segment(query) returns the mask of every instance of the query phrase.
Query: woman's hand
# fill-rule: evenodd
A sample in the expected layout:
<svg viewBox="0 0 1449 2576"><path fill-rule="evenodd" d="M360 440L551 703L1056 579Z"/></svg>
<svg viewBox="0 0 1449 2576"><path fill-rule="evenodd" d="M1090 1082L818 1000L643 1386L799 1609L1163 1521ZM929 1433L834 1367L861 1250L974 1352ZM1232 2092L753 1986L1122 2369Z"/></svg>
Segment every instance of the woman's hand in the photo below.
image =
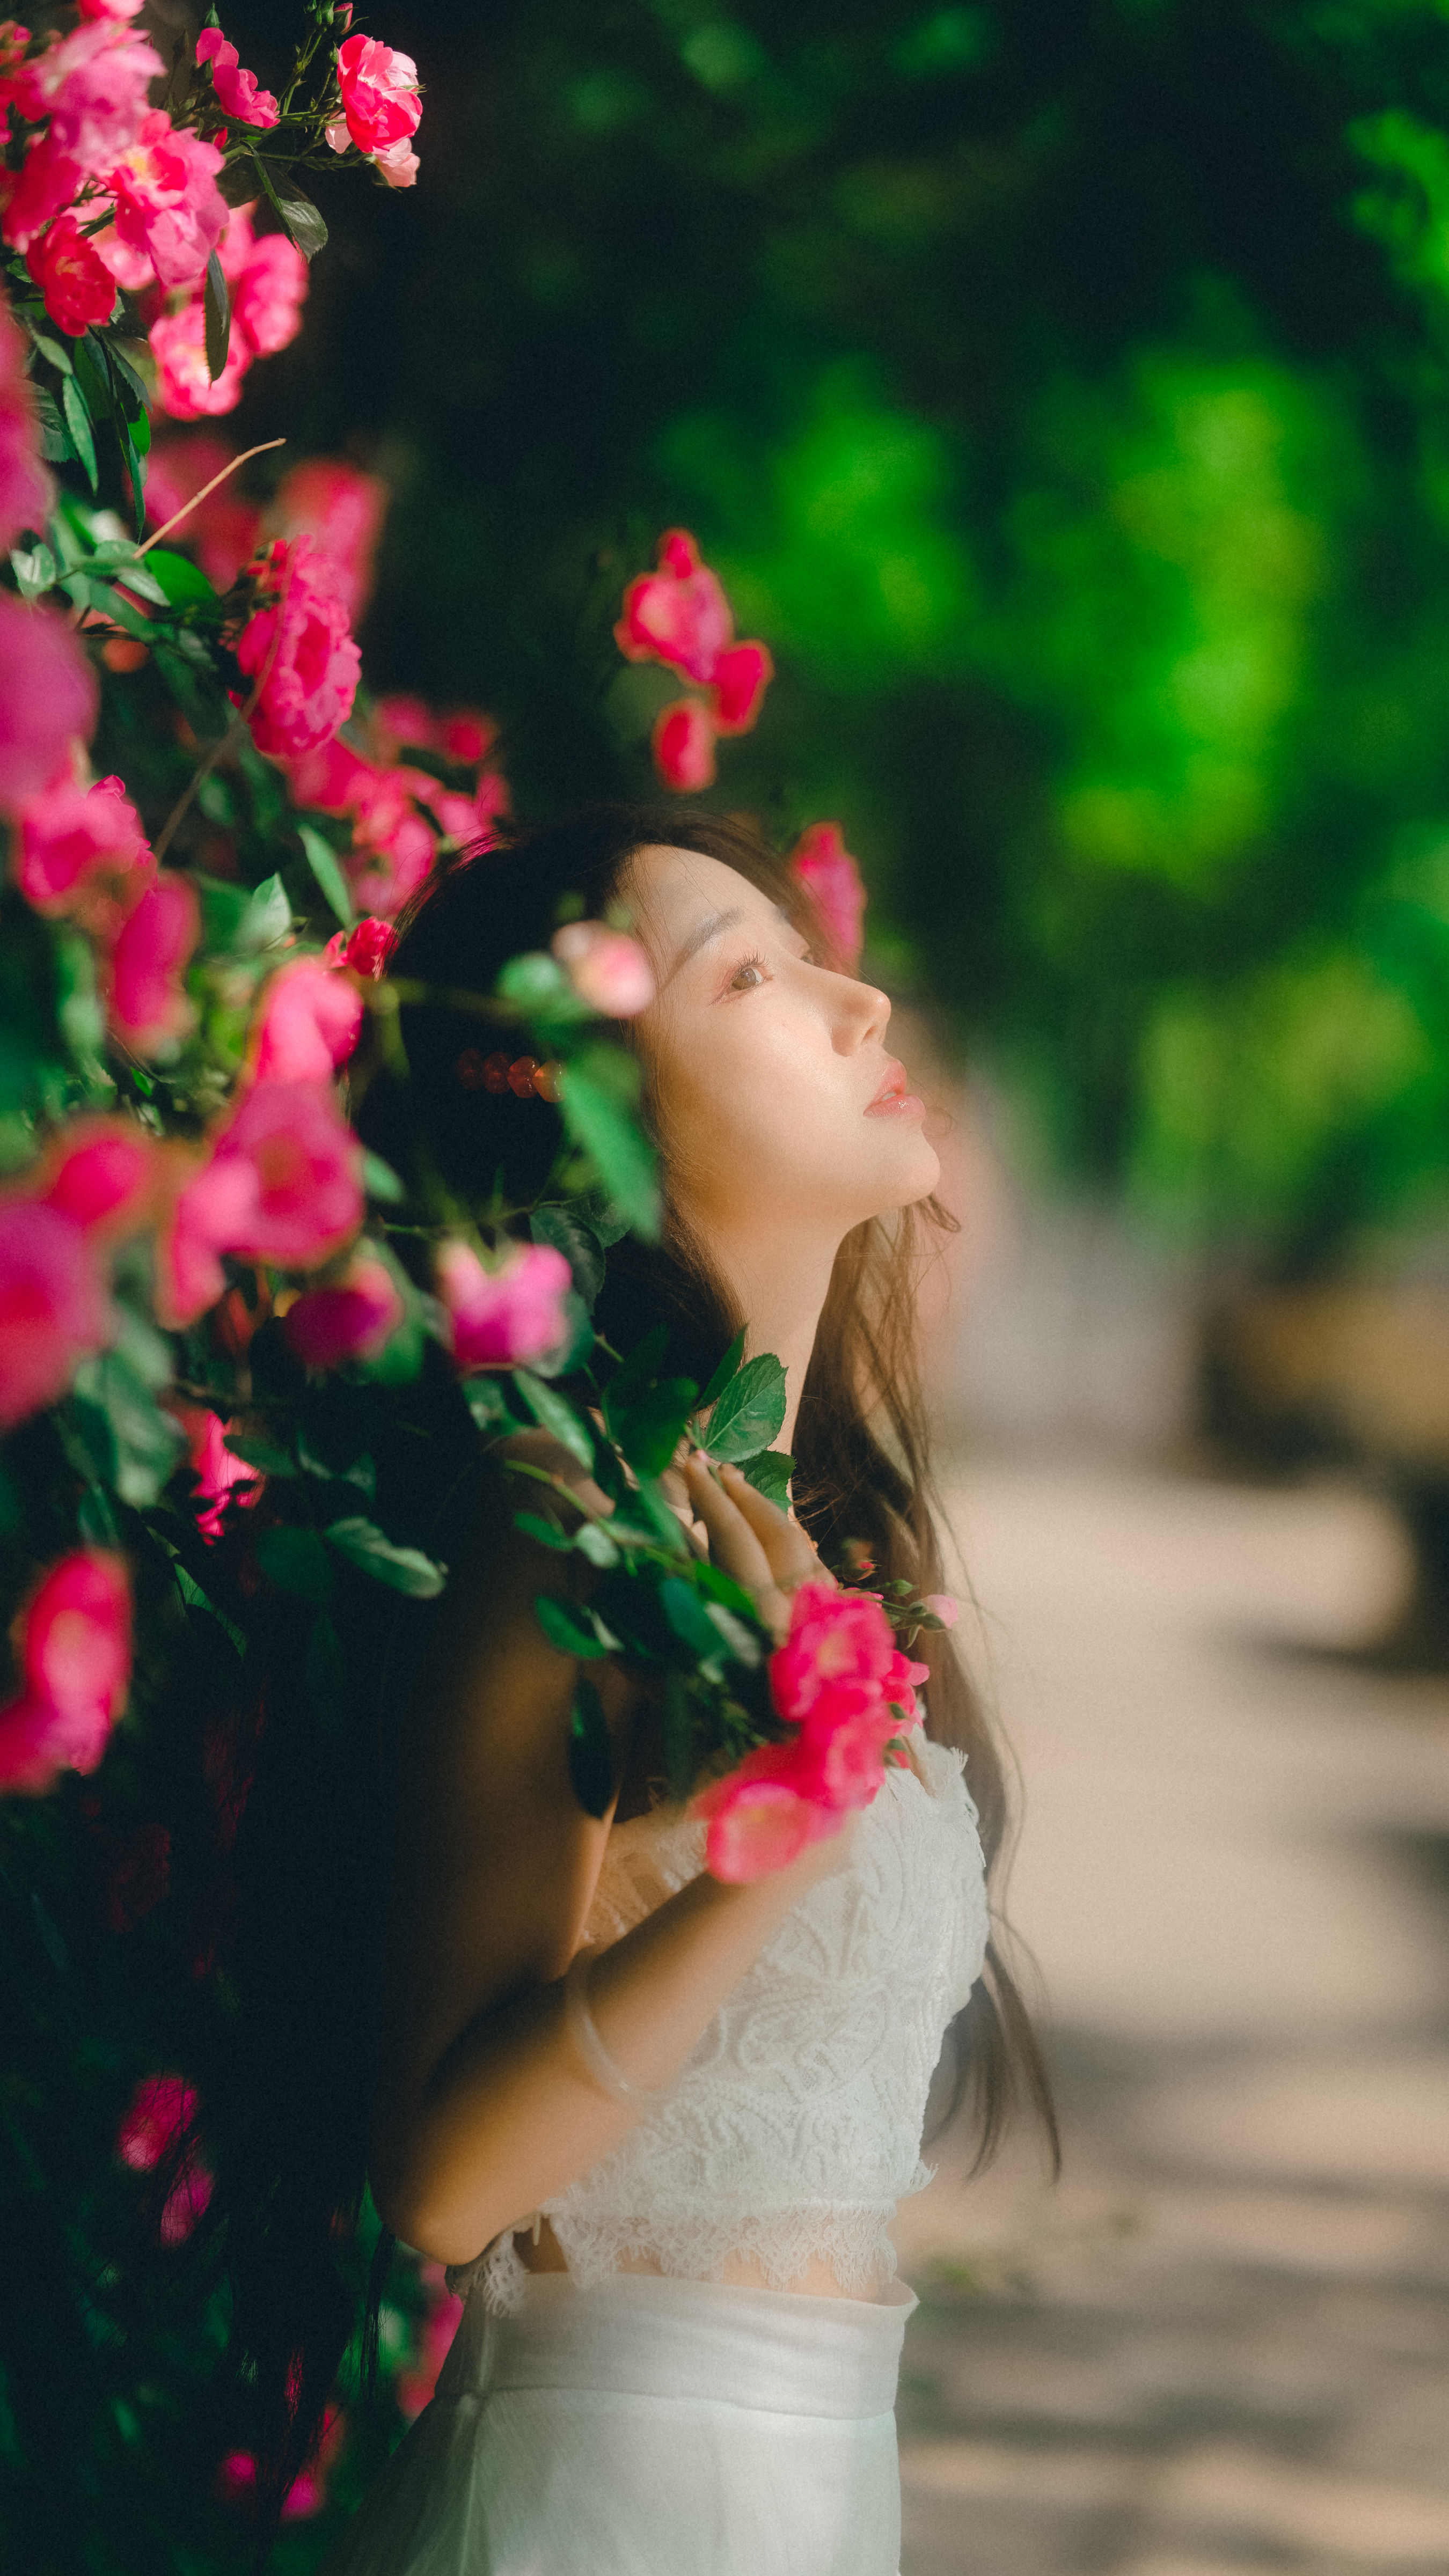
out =
<svg viewBox="0 0 1449 2576"><path fill-rule="evenodd" d="M804 1582L834 1583L802 1528L787 1513L756 1490L734 1465L712 1468L706 1453L698 1450L685 1463L684 1478L690 1505L708 1535L710 1558L753 1596L762 1620L780 1640L788 1630L793 1592Z"/></svg>

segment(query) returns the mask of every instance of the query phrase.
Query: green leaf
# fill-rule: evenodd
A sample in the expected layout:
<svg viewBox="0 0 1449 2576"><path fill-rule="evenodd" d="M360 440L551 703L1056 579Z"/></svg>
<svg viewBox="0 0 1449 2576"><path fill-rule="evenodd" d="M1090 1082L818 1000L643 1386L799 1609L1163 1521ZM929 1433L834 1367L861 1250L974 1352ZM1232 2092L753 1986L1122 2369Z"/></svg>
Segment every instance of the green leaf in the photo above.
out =
<svg viewBox="0 0 1449 2576"><path fill-rule="evenodd" d="M289 235L309 262L325 247L328 239L328 228L318 208L292 180L281 182L276 190L268 189Z"/></svg>
<svg viewBox="0 0 1449 2576"><path fill-rule="evenodd" d="M767 1448L734 1462L747 1481L766 1498L783 1509L788 1509L790 1501L790 1481L797 1463L790 1454Z"/></svg>
<svg viewBox="0 0 1449 2576"><path fill-rule="evenodd" d="M462 1390L470 1413L476 1426L489 1439L518 1428L508 1403L505 1385L496 1378L480 1375L465 1382Z"/></svg>
<svg viewBox="0 0 1449 2576"><path fill-rule="evenodd" d="M667 1347L667 1334L663 1325L654 1327L614 1373L603 1395L605 1419L610 1436L640 1478L655 1478L669 1464L699 1392L694 1381L682 1378L659 1379L658 1371Z"/></svg>
<svg viewBox="0 0 1449 2576"><path fill-rule="evenodd" d="M621 1551L601 1522L586 1519L575 1533L572 1543L574 1549L601 1570L608 1570L619 1564Z"/></svg>
<svg viewBox="0 0 1449 2576"><path fill-rule="evenodd" d="M757 1668L763 1659L764 1648L757 1634L745 1621L722 1604L712 1602L706 1605L705 1615L734 1659L749 1668Z"/></svg>
<svg viewBox="0 0 1449 2576"><path fill-rule="evenodd" d="M586 1470L593 1471L594 1447L592 1436L573 1406L525 1367L517 1367L512 1373L514 1384L537 1422L554 1436Z"/></svg>
<svg viewBox="0 0 1449 2576"><path fill-rule="evenodd" d="M145 557L170 605L185 606L215 599L217 594L213 585L199 567L186 556L165 547L155 547Z"/></svg>
<svg viewBox="0 0 1449 2576"><path fill-rule="evenodd" d="M106 540L94 548L85 568L92 565L113 575L133 591L163 605L167 604L165 591L147 559L141 557L137 544L129 540Z"/></svg>
<svg viewBox="0 0 1449 2576"><path fill-rule="evenodd" d="M137 440L134 424L122 419L118 423L118 436L124 465L131 487L134 522L138 542L144 535L147 512L145 494L146 471L145 450Z"/></svg>
<svg viewBox="0 0 1449 2576"><path fill-rule="evenodd" d="M73 362L70 352L61 341L40 329L34 322L28 322L27 326L31 337L36 346L52 365L64 376L69 376L73 371Z"/></svg>
<svg viewBox="0 0 1449 2576"><path fill-rule="evenodd" d="M85 469L93 492L99 489L93 425L84 398L73 374L65 376L62 391L62 404L66 426L77 457Z"/></svg>
<svg viewBox="0 0 1449 2576"><path fill-rule="evenodd" d="M87 1446L103 1467L103 1475L123 1501L142 1508L156 1502L185 1446L185 1437L174 1417L157 1403L152 1385L123 1350L111 1349L82 1360L73 1380L73 1400L82 1412Z"/></svg>
<svg viewBox="0 0 1449 2576"><path fill-rule="evenodd" d="M246 1646L245 1634L241 1627L218 1608L201 1586L178 1559L173 1562L173 1573L182 1598L189 1608L197 1609L214 1620L223 1631L238 1655L244 1655Z"/></svg>
<svg viewBox="0 0 1449 2576"><path fill-rule="evenodd" d="M209 374L213 384L221 377L228 359L231 325L231 306L228 285L217 253L214 249L207 260L204 294L205 347Z"/></svg>
<svg viewBox="0 0 1449 2576"><path fill-rule="evenodd" d="M376 1525L362 1516L348 1516L329 1525L324 1534L329 1545L361 1571L405 1596L422 1599L436 1597L444 1588L447 1569L418 1550L394 1545Z"/></svg>
<svg viewBox="0 0 1449 2576"><path fill-rule="evenodd" d="M546 1204L534 1209L529 1223L533 1241L557 1248L569 1262L577 1292L586 1307L591 1309L604 1276L604 1253L595 1229L574 1205Z"/></svg>
<svg viewBox="0 0 1449 2576"><path fill-rule="evenodd" d="M300 823L297 828L309 866L320 890L343 929L350 929L355 919L355 910L350 892L338 859L330 843L313 827Z"/></svg>
<svg viewBox="0 0 1449 2576"><path fill-rule="evenodd" d="M575 1795L584 1812L595 1818L604 1817L614 1793L614 1760L612 1743L598 1692L586 1676L578 1677L571 1715L569 1746L569 1769Z"/></svg>
<svg viewBox="0 0 1449 2576"><path fill-rule="evenodd" d="M34 393L40 436L40 454L48 462L63 462L74 458L75 451L60 410L49 390L42 386L35 386Z"/></svg>
<svg viewBox="0 0 1449 2576"><path fill-rule="evenodd" d="M124 354L115 336L101 335L111 369L113 381L127 419L135 424L138 432L145 431L137 440L144 454L149 446L149 422L146 390L139 375Z"/></svg>
<svg viewBox="0 0 1449 2576"><path fill-rule="evenodd" d="M625 1525L644 1529L673 1553L686 1557L690 1554L689 1545L678 1517L670 1507L662 1486L655 1477L643 1477L617 1507L617 1519Z"/></svg>
<svg viewBox="0 0 1449 2576"><path fill-rule="evenodd" d="M698 1409L705 1413L718 1401L725 1387L735 1376L741 1365L745 1335L742 1329L722 1357L701 1395Z"/></svg>
<svg viewBox="0 0 1449 2576"><path fill-rule="evenodd" d="M402 1204L407 1194L402 1180L383 1159L370 1151L365 1151L363 1157L363 1182L368 1196L385 1204Z"/></svg>
<svg viewBox="0 0 1449 2576"><path fill-rule="evenodd" d="M528 1015L555 1021L591 1018L589 1006L580 1003L563 967L546 952L528 952L511 958L499 974L495 988L498 996Z"/></svg>
<svg viewBox="0 0 1449 2576"><path fill-rule="evenodd" d="M260 1532L255 1542L255 1556L265 1574L283 1590L321 1607L332 1600L333 1569L320 1535L313 1529L278 1526Z"/></svg>
<svg viewBox="0 0 1449 2576"><path fill-rule="evenodd" d="M120 1533L109 1497L104 1486L98 1483L89 1484L81 1497L77 1512L77 1526L80 1536L90 1544L106 1547L120 1547Z"/></svg>
<svg viewBox="0 0 1449 2576"><path fill-rule="evenodd" d="M666 1575L659 1586L660 1602L671 1629L698 1661L708 1661L719 1656L722 1641L693 1585L682 1576Z"/></svg>
<svg viewBox="0 0 1449 2576"><path fill-rule="evenodd" d="M632 1229L645 1240L658 1241L660 1229L660 1199L653 1151L628 1104L620 1100L613 1074L603 1075L600 1064L607 1057L633 1064L612 1049L590 1048L566 1065L560 1106L570 1136L587 1154L609 1199L627 1218Z"/></svg>
<svg viewBox="0 0 1449 2576"><path fill-rule="evenodd" d="M233 942L239 954L254 954L279 943L288 935L292 925L291 907L279 874L274 874L252 890L239 919Z"/></svg>
<svg viewBox="0 0 1449 2576"><path fill-rule="evenodd" d="M761 1354L741 1368L731 1379L712 1409L704 1441L711 1457L722 1463L734 1462L769 1446L782 1428L786 1407L786 1376L783 1366L773 1354Z"/></svg>
<svg viewBox="0 0 1449 2576"><path fill-rule="evenodd" d="M289 1452L265 1439L228 1435L223 1443L227 1451L265 1474L284 1477L295 1477L298 1472L297 1464Z"/></svg>
<svg viewBox="0 0 1449 2576"><path fill-rule="evenodd" d="M554 1552L572 1553L572 1539L563 1532L557 1523L540 1514L521 1510L514 1515L514 1527Z"/></svg>
<svg viewBox="0 0 1449 2576"><path fill-rule="evenodd" d="M40 596L55 585L58 567L50 547L42 541L28 552L19 548L11 548L10 559L22 599L31 600Z"/></svg>
<svg viewBox="0 0 1449 2576"><path fill-rule="evenodd" d="M598 1659L611 1650L601 1642L592 1625L585 1625L582 1615L552 1595L541 1592L535 1599L535 1608L539 1623L548 1641L560 1653L576 1659Z"/></svg>

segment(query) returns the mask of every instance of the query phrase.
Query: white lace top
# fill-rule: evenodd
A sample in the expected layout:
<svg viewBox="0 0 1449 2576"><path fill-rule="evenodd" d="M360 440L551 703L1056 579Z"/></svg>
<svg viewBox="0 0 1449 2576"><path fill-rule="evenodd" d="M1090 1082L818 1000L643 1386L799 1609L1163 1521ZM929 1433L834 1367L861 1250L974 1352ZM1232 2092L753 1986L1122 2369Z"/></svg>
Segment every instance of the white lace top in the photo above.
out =
<svg viewBox="0 0 1449 2576"><path fill-rule="evenodd" d="M543 2206L572 2275L583 2285L609 2276L626 2256L650 2257L667 2274L709 2279L734 2255L757 2258L769 2283L783 2289L824 2256L844 2291L862 2291L896 2268L888 2230L898 2200L932 2178L918 2156L927 2095L947 2022L965 2002L983 1963L988 1928L983 1859L960 1754L914 1737L927 1779L893 1768L862 1820L846 1867L811 1886L713 2018L668 2102L644 2117L616 2148ZM585 1932L585 1942L606 1947L703 1867L704 1827L664 1809L614 1826ZM520 2303L526 2278L510 2230L471 2264L449 2269L448 2286L466 2296L476 2282L487 2306L504 2312Z"/></svg>

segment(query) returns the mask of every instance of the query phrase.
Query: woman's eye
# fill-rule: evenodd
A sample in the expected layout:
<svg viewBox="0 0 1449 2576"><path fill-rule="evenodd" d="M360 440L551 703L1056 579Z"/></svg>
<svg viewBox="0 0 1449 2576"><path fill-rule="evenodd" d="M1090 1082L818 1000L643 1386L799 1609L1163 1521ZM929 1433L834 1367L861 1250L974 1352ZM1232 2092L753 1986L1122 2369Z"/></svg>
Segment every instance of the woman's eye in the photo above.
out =
<svg viewBox="0 0 1449 2576"><path fill-rule="evenodd" d="M732 991L752 989L763 984L766 979L761 961L752 959L741 964L731 977L728 989Z"/></svg>

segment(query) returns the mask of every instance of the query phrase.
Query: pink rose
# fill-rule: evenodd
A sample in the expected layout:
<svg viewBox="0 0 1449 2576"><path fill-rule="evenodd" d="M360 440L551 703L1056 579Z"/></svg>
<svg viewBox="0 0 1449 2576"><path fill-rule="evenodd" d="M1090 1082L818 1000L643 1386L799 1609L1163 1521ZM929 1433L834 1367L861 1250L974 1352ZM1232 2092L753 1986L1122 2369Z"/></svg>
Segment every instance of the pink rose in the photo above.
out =
<svg viewBox="0 0 1449 2576"><path fill-rule="evenodd" d="M191 2126L198 2106L197 2091L177 2075L165 2074L145 2079L137 2086L118 2129L116 2144L120 2159L135 2171L153 2170L178 2134Z"/></svg>
<svg viewBox="0 0 1449 2576"><path fill-rule="evenodd" d="M196 1500L207 1507L197 1511L197 1529L209 1545L223 1536L226 1504L233 1496L240 1506L253 1507L261 1496L264 1481L255 1469L227 1449L225 1435L231 1426L209 1408L176 1404L171 1408L186 1434Z"/></svg>
<svg viewBox="0 0 1449 2576"><path fill-rule="evenodd" d="M328 1370L346 1361L374 1358L403 1321L405 1310L400 1292L385 1264L374 1255L355 1255L340 1282L308 1290L288 1308L281 1327L291 1347L309 1369Z"/></svg>
<svg viewBox="0 0 1449 2576"><path fill-rule="evenodd" d="M146 120L146 92L152 79L165 73L166 65L145 37L106 17L83 25L26 64L15 93L22 115L33 121L49 120L48 143L54 152L71 157L83 176L102 176L133 145Z"/></svg>
<svg viewBox="0 0 1449 2576"><path fill-rule="evenodd" d="M471 1248L458 1240L440 1245L435 1263L438 1292L447 1316L454 1359L460 1372L525 1365L556 1348L569 1329L564 1301L572 1284L569 1263L553 1246L519 1245L498 1271L488 1272Z"/></svg>
<svg viewBox="0 0 1449 2576"><path fill-rule="evenodd" d="M595 1011L614 1018L634 1018L653 1002L656 988L652 965L640 942L597 921L564 924L551 940L552 953L565 968L576 993Z"/></svg>
<svg viewBox="0 0 1449 2576"><path fill-rule="evenodd" d="M370 782L379 776L376 767L335 737L308 752L291 757L283 763L294 802L301 807L335 813L348 812L355 798L365 793Z"/></svg>
<svg viewBox="0 0 1449 2576"><path fill-rule="evenodd" d="M107 269L115 284L127 293L140 294L156 285L155 271L145 249L136 249L121 240L113 220L89 236L91 247ZM94 203L96 210L109 201L98 198Z"/></svg>
<svg viewBox="0 0 1449 2576"><path fill-rule="evenodd" d="M94 1243L115 1240L140 1230L151 1216L157 1178L159 1149L154 1139L123 1117L99 1115L76 1119L60 1131L36 1172L29 1176L29 1193L38 1203L58 1211Z"/></svg>
<svg viewBox="0 0 1449 2576"><path fill-rule="evenodd" d="M129 249L146 253L160 282L168 288L184 287L200 277L226 231L229 211L214 182L224 160L221 151L186 128L174 128L165 110L156 109L144 116L137 138L105 175L116 200L115 224L118 237Z"/></svg>
<svg viewBox="0 0 1449 2576"><path fill-rule="evenodd" d="M385 748L387 757L392 759L403 746L431 750L441 748L434 719L428 706L417 697L406 693L395 693L375 700L373 710L373 722L376 738Z"/></svg>
<svg viewBox="0 0 1449 2576"><path fill-rule="evenodd" d="M159 2223L160 2242L169 2247L185 2241L208 2205L213 2191L213 2176L200 2158L191 2158L166 2201Z"/></svg>
<svg viewBox="0 0 1449 2576"><path fill-rule="evenodd" d="M421 161L408 140L403 139L374 153L371 157L375 168L389 187L400 188L415 184Z"/></svg>
<svg viewBox="0 0 1449 2576"><path fill-rule="evenodd" d="M113 774L84 789L66 782L48 787L25 807L14 858L15 881L27 901L43 914L75 917L97 937L113 937L155 868L137 811L126 796L123 781Z"/></svg>
<svg viewBox="0 0 1449 2576"><path fill-rule="evenodd" d="M234 328L240 328L257 357L275 354L292 342L301 328L301 309L309 290L309 269L304 255L283 232L273 232L256 241L232 290Z"/></svg>
<svg viewBox="0 0 1449 2576"><path fill-rule="evenodd" d="M324 960L305 956L281 967L266 981L249 1048L249 1065L254 1077L292 1082L327 1082L355 1048L364 1013L362 996L354 984L330 971Z"/></svg>
<svg viewBox="0 0 1449 2576"><path fill-rule="evenodd" d="M219 416L235 408L241 397L242 382L252 362L252 350L244 334L233 328L222 374L212 381L206 352L204 303L197 296L175 313L162 313L150 327L148 338L158 372L157 405L166 415L178 419Z"/></svg>
<svg viewBox="0 0 1449 2576"><path fill-rule="evenodd" d="M301 536L289 542L279 540L270 548L269 569L273 599L252 614L237 644L237 660L246 677L260 683L260 692L249 722L259 749L283 756L313 749L337 732L351 710L360 670L360 657L332 571L309 537Z"/></svg>
<svg viewBox="0 0 1449 2576"><path fill-rule="evenodd" d="M839 823L825 822L812 825L800 836L789 863L791 872L808 890L843 965L854 968L862 947L866 893L857 863L846 847Z"/></svg>
<svg viewBox="0 0 1449 2576"><path fill-rule="evenodd" d="M472 709L458 709L445 714L437 720L433 746L449 760L465 765L481 764L497 737L497 727L487 715Z"/></svg>
<svg viewBox="0 0 1449 2576"><path fill-rule="evenodd" d="M65 1394L78 1359L110 1342L115 1325L100 1271L81 1228L63 1211L17 1194L0 1200L0 1429L9 1429Z"/></svg>
<svg viewBox="0 0 1449 2576"><path fill-rule="evenodd" d="M801 1795L792 1780L792 1747L760 1747L723 1780L710 1786L694 1803L694 1813L707 1820L706 1866L713 1876L727 1883L747 1883L788 1865L812 1842L834 1826L836 1819Z"/></svg>
<svg viewBox="0 0 1449 2576"><path fill-rule="evenodd" d="M80 162L44 136L31 143L19 172L3 200L3 210L0 214L0 237L13 248L24 251L51 220L74 202L86 179Z"/></svg>
<svg viewBox="0 0 1449 2576"><path fill-rule="evenodd" d="M218 1160L243 1162L252 1176L253 1196L243 1222L232 1229L235 1239L225 1247L246 1258L310 1269L331 1256L357 1228L364 1208L360 1181L361 1148L339 1112L330 1091L310 1083L266 1081L248 1091L218 1141Z"/></svg>
<svg viewBox="0 0 1449 2576"><path fill-rule="evenodd" d="M53 501L53 485L39 457L39 426L33 387L26 372L27 342L12 317L4 292L0 287L0 548L7 549L23 531L40 531L45 527Z"/></svg>
<svg viewBox="0 0 1449 2576"><path fill-rule="evenodd" d="M124 23L134 19L140 12L145 0L77 0L78 13L82 20L92 21L107 20Z"/></svg>
<svg viewBox="0 0 1449 2576"><path fill-rule="evenodd" d="M713 784L716 774L714 749L715 729L707 706L697 698L683 698L662 709L653 726L651 740L656 767L663 782L675 792L696 793Z"/></svg>
<svg viewBox="0 0 1449 2576"><path fill-rule="evenodd" d="M794 1594L788 1637L769 1660L772 1697L781 1717L799 1722L808 1716L820 1696L841 1683L863 1683L879 1688L892 1668L895 1649L893 1632L878 1602L869 1595L819 1582L803 1583Z"/></svg>
<svg viewBox="0 0 1449 2576"><path fill-rule="evenodd" d="M160 872L120 927L105 972L110 1021L120 1036L141 1055L172 1046L190 1028L194 1014L181 978L202 933L199 899L192 881L171 871Z"/></svg>
<svg viewBox="0 0 1449 2576"><path fill-rule="evenodd" d="M276 96L259 88L255 74L240 68L237 48L224 39L219 28L205 27L197 37L194 54L198 65L210 62L213 86L220 107L229 118L256 128L271 128L279 122L279 108Z"/></svg>
<svg viewBox="0 0 1449 2576"><path fill-rule="evenodd" d="M22 1692L0 1712L0 1788L29 1793L47 1791L61 1767L92 1772L103 1756L111 1725L125 1700L131 1668L131 1605L129 1579L123 1558L93 1547L73 1552L52 1566L17 1620L17 1647L23 1678Z"/></svg>
<svg viewBox="0 0 1449 2576"><path fill-rule="evenodd" d="M345 151L349 140L367 156L379 156L410 139L420 122L421 104L416 66L409 57L377 40L358 34L349 37L337 50L337 74L343 114L325 129L333 151Z"/></svg>
<svg viewBox="0 0 1449 2576"><path fill-rule="evenodd" d="M390 497L386 483L344 462L319 458L293 468L282 480L274 505L272 523L287 538L307 534L328 563L351 622L357 622L371 593L375 550Z"/></svg>
<svg viewBox="0 0 1449 2576"><path fill-rule="evenodd" d="M719 654L713 672L713 724L719 736L738 736L754 727L766 688L774 676L774 664L768 649L761 641L745 641Z"/></svg>
<svg viewBox="0 0 1449 2576"><path fill-rule="evenodd" d="M116 298L116 282L70 212L58 216L27 249L26 266L41 291L47 315L69 336L79 336L92 325L108 321Z"/></svg>
<svg viewBox="0 0 1449 2576"><path fill-rule="evenodd" d="M660 660L703 685L713 681L718 658L733 638L733 616L718 577L701 563L694 538L685 530L671 530L658 540L656 572L638 577L625 590L622 615L613 632L620 651L629 661Z"/></svg>
<svg viewBox="0 0 1449 2576"><path fill-rule="evenodd" d="M946 1630L955 1629L961 1616L960 1605L954 1596L940 1593L924 1596L925 1606L938 1617Z"/></svg>
<svg viewBox="0 0 1449 2576"><path fill-rule="evenodd" d="M84 650L61 613L43 603L26 605L11 595L0 593L0 814L15 816L56 774L75 739L88 740L96 720L97 692L95 677Z"/></svg>
<svg viewBox="0 0 1449 2576"><path fill-rule="evenodd" d="M380 981L397 943L397 931L391 923L369 915L358 921L350 932L338 931L329 942L324 954L327 965L334 969L346 967L368 980Z"/></svg>
<svg viewBox="0 0 1449 2576"><path fill-rule="evenodd" d="M400 768L384 772L371 771L355 783L348 804L353 816L353 848L343 861L353 896L358 905L375 914L391 918L426 880L436 859L436 841L413 801L414 782L424 774Z"/></svg>

